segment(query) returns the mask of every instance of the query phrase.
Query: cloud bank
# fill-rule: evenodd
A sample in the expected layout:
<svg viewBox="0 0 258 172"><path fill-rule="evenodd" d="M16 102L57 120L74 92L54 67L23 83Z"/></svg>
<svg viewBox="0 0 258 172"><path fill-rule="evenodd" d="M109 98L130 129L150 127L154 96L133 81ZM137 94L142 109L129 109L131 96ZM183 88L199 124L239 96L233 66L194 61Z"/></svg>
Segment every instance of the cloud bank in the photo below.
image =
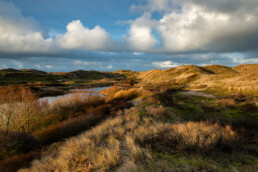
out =
<svg viewBox="0 0 258 172"><path fill-rule="evenodd" d="M78 49L88 51L103 51L107 52L118 51L127 51L136 52L134 51L161 53L178 53L201 52L224 52L257 51L258 43L258 1L254 0L178 0L147 0L147 4L138 6L133 5L130 9L142 12L142 16L134 20L128 21L129 27L123 39L115 43L111 36L104 28L97 26L91 29L84 26L80 20L74 20L67 24L67 29L66 33L57 35L56 38L50 38L40 24L32 18L24 17L19 8L16 7L14 3L0 0L0 51L10 53L27 52L25 53L35 52L39 53ZM160 19L155 19L151 17L154 12L158 12L162 15Z"/></svg>
<svg viewBox="0 0 258 172"><path fill-rule="evenodd" d="M170 68L185 64L207 65L212 64L236 65L244 63L257 63L258 47L258 0L253 0L145 0L143 5L131 5L131 12L136 12L140 17L126 21L120 21L119 24L124 24L127 28L120 40L113 40L111 34L101 24L88 28L87 21L75 20L68 22L64 33L60 33L52 37L48 36L48 30L33 18L24 16L21 11L13 2L0 0L0 68L12 67L21 68L28 68L31 66L38 69L51 70L58 70L52 63L59 64L59 70L70 70L69 65L80 69L89 68L101 70L113 70L125 68L138 70L136 69L140 68L144 70L155 68ZM89 53L99 53L93 56ZM60 67L61 65L67 66L67 68ZM48 59L49 63L43 60ZM105 60L110 58L110 62ZM63 61L59 62L61 58Z"/></svg>
<svg viewBox="0 0 258 172"><path fill-rule="evenodd" d="M231 52L244 51L257 50L258 44L258 1L252 0L193 0L148 0L147 6L133 6L133 9L142 10L144 15L147 13L159 12L163 14L161 19L157 20L156 25L151 27L145 24L145 27L149 27L149 29L157 29L161 39L160 51L166 53L206 52ZM149 19L145 19L143 23L147 23Z"/></svg>

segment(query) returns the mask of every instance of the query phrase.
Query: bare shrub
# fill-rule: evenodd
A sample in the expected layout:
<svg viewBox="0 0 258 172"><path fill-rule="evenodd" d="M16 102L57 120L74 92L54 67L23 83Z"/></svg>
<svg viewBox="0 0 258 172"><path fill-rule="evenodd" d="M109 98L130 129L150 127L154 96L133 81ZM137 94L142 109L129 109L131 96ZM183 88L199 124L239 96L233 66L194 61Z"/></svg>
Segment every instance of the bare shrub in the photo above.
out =
<svg viewBox="0 0 258 172"><path fill-rule="evenodd" d="M0 129L5 130L25 132L30 132L34 130L37 125L38 120L39 120L42 115L42 108L38 101L37 102L38 99L30 90L23 87L13 88L15 87L8 87L4 89L0 89Z"/></svg>

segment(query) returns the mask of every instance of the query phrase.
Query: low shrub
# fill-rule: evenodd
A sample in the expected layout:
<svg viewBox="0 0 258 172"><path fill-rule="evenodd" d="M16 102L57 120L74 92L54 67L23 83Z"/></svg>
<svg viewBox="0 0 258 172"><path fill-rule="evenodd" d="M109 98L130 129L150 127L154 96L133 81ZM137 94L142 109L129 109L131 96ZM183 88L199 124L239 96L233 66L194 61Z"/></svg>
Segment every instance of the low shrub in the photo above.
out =
<svg viewBox="0 0 258 172"><path fill-rule="evenodd" d="M33 151L28 153L16 155L6 159L2 161L0 161L0 171L3 172L11 172L19 170L21 168L28 166L32 160L40 157L40 152Z"/></svg>
<svg viewBox="0 0 258 172"><path fill-rule="evenodd" d="M13 156L17 154L26 153L30 151L39 147L39 142L32 136L28 134L19 132L6 132L0 131L0 160Z"/></svg>
<svg viewBox="0 0 258 172"><path fill-rule="evenodd" d="M42 118L39 123L38 130L45 128L51 125L55 125L56 124L62 120L61 116L56 114L51 114L47 115Z"/></svg>
<svg viewBox="0 0 258 172"><path fill-rule="evenodd" d="M33 136L37 138L43 145L46 145L54 142L59 141L65 138L76 135L85 130L88 129L97 123L102 117L101 115L89 115L87 116L82 116L74 118L68 119L55 125L51 125L46 128L41 130L34 133L33 132Z"/></svg>
<svg viewBox="0 0 258 172"><path fill-rule="evenodd" d="M240 107L242 111L249 113L257 113L258 111L258 106L255 105L255 103L243 103Z"/></svg>

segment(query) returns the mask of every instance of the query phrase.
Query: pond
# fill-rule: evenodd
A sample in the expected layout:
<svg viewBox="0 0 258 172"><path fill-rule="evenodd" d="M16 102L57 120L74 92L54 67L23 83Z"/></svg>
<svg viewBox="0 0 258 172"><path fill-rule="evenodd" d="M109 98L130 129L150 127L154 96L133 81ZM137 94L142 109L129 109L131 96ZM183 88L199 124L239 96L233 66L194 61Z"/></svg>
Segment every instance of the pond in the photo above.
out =
<svg viewBox="0 0 258 172"><path fill-rule="evenodd" d="M91 96L97 96L104 97L104 96L98 93L100 91L104 89L106 89L110 87L108 86L104 87L89 88L83 89L69 89L70 93L62 95L57 96L53 96L43 97L39 99L39 103L40 102L48 101L49 104L51 104L56 100L60 98L66 98L70 96L81 95L84 97ZM75 92L76 90L76 94Z"/></svg>

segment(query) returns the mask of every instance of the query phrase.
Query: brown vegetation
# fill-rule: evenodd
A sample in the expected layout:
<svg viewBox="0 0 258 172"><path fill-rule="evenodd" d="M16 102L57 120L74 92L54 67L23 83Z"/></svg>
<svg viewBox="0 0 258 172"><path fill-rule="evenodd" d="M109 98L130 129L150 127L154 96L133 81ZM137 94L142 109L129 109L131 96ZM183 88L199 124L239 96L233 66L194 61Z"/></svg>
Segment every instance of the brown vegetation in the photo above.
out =
<svg viewBox="0 0 258 172"><path fill-rule="evenodd" d="M0 130L13 131L27 132L27 133L32 131L36 128L37 122L40 118L42 114L42 108L37 100L37 98L29 89L19 86L21 87L9 87L0 89L0 115L1 113L0 120Z"/></svg>
<svg viewBox="0 0 258 172"><path fill-rule="evenodd" d="M241 171L244 166L253 167L255 163L256 152L254 148L250 148L250 144L257 145L255 132L257 117L257 107L255 103L256 99L242 95L217 98L218 97L204 97L200 94L196 95L183 95L162 82L171 76L175 77L170 82L178 86L194 84L203 77L210 77L219 75L225 79L227 75L238 76L238 72L232 74L231 68L224 68L220 66L198 67L188 65L174 69L169 69L164 71L156 70L149 73L154 75L158 81L160 76L155 74L156 72L164 74L161 83L162 87L156 89L152 82L149 87L131 88L121 88L114 86L100 92L106 97L77 94L60 99L49 105L45 102L41 103L37 102L37 97L27 89L21 88L10 88L10 93L2 90L4 97L1 102L0 110L13 113L13 121L27 121L24 123L20 122L21 127L17 124L15 129L10 123L7 128L1 128L0 139L0 171L14 171L20 168L25 168L19 171L161 171L171 170L202 171L220 171L224 168L229 171L233 168ZM5 108L9 102L14 109ZM237 156L243 156L241 160L237 160ZM18 116L16 112L26 115ZM27 164L34 159L30 166ZM48 151L41 152L41 148ZM223 156L230 157L223 160ZM223 74L226 70L229 74ZM27 108L29 103L31 109ZM30 111L21 110L25 109Z"/></svg>

